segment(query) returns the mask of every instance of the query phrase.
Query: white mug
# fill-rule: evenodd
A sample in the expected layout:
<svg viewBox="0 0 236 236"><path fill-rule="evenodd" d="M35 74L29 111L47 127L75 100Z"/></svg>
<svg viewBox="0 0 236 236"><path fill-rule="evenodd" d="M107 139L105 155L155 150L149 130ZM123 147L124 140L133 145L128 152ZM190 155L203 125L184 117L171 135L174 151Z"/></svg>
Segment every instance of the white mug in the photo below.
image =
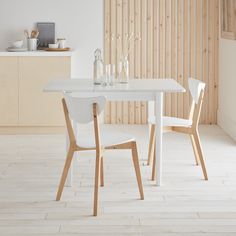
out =
<svg viewBox="0 0 236 236"><path fill-rule="evenodd" d="M27 38L27 43L28 51L36 51L39 44L39 40L36 38L29 38L28 40Z"/></svg>
<svg viewBox="0 0 236 236"><path fill-rule="evenodd" d="M66 39L57 39L58 45L59 43L59 48L62 49L66 48Z"/></svg>

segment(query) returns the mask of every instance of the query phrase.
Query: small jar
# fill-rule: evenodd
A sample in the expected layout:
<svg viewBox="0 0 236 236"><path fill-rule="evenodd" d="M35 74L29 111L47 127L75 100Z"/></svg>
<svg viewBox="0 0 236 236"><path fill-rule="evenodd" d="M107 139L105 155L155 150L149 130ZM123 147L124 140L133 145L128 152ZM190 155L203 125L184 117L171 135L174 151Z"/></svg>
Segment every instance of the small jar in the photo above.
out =
<svg viewBox="0 0 236 236"><path fill-rule="evenodd" d="M64 38L58 38L57 41L59 45L59 48L62 49L66 48L66 39Z"/></svg>

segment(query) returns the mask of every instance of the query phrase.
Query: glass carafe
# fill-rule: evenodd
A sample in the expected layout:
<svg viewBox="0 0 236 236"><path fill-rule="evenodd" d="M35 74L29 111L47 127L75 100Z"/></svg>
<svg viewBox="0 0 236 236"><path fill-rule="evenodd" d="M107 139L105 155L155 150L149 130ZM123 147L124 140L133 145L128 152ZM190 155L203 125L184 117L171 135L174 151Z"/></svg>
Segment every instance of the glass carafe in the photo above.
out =
<svg viewBox="0 0 236 236"><path fill-rule="evenodd" d="M93 78L94 80L94 84L101 84L104 74L104 65L101 54L101 50L100 49L96 49L94 53L95 58L94 65L94 73Z"/></svg>

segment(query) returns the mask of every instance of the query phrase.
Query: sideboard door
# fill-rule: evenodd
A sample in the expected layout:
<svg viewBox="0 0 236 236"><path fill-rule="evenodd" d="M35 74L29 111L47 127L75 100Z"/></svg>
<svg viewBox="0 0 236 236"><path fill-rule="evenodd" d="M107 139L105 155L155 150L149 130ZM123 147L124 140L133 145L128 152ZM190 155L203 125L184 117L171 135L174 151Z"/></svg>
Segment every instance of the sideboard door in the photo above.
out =
<svg viewBox="0 0 236 236"><path fill-rule="evenodd" d="M19 126L42 126L46 127L53 126L61 126L65 125L63 111L61 101L62 95L55 93L56 94L43 92L43 87L50 81L54 79L52 78L58 79L62 78L63 79L70 78L71 72L71 57L19 57Z"/></svg>
<svg viewBox="0 0 236 236"><path fill-rule="evenodd" d="M0 57L0 126L17 126L18 124L18 58L16 57Z"/></svg>

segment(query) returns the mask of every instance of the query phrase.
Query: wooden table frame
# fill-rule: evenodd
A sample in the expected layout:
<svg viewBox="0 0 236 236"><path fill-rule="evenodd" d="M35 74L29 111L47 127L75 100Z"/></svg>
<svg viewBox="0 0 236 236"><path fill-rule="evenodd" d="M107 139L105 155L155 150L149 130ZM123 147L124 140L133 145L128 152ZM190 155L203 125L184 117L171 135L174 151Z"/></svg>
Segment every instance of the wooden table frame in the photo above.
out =
<svg viewBox="0 0 236 236"><path fill-rule="evenodd" d="M51 82L45 86L44 91L47 92L71 92L75 93L79 95L94 96L104 95L109 101L145 101L149 102L149 114L155 111L156 123L156 149L156 182L157 186L160 186L162 182L162 128L163 124L162 120L163 112L163 97L164 93L181 93L185 92L185 89L173 79L130 79L129 84L118 84L118 83L113 86L107 86L105 87L94 85L91 79L71 79L69 80L56 80ZM72 186L73 169L71 164L70 172L67 179L67 186ZM153 100L155 105L150 105ZM68 140L67 142L67 149L68 147Z"/></svg>

